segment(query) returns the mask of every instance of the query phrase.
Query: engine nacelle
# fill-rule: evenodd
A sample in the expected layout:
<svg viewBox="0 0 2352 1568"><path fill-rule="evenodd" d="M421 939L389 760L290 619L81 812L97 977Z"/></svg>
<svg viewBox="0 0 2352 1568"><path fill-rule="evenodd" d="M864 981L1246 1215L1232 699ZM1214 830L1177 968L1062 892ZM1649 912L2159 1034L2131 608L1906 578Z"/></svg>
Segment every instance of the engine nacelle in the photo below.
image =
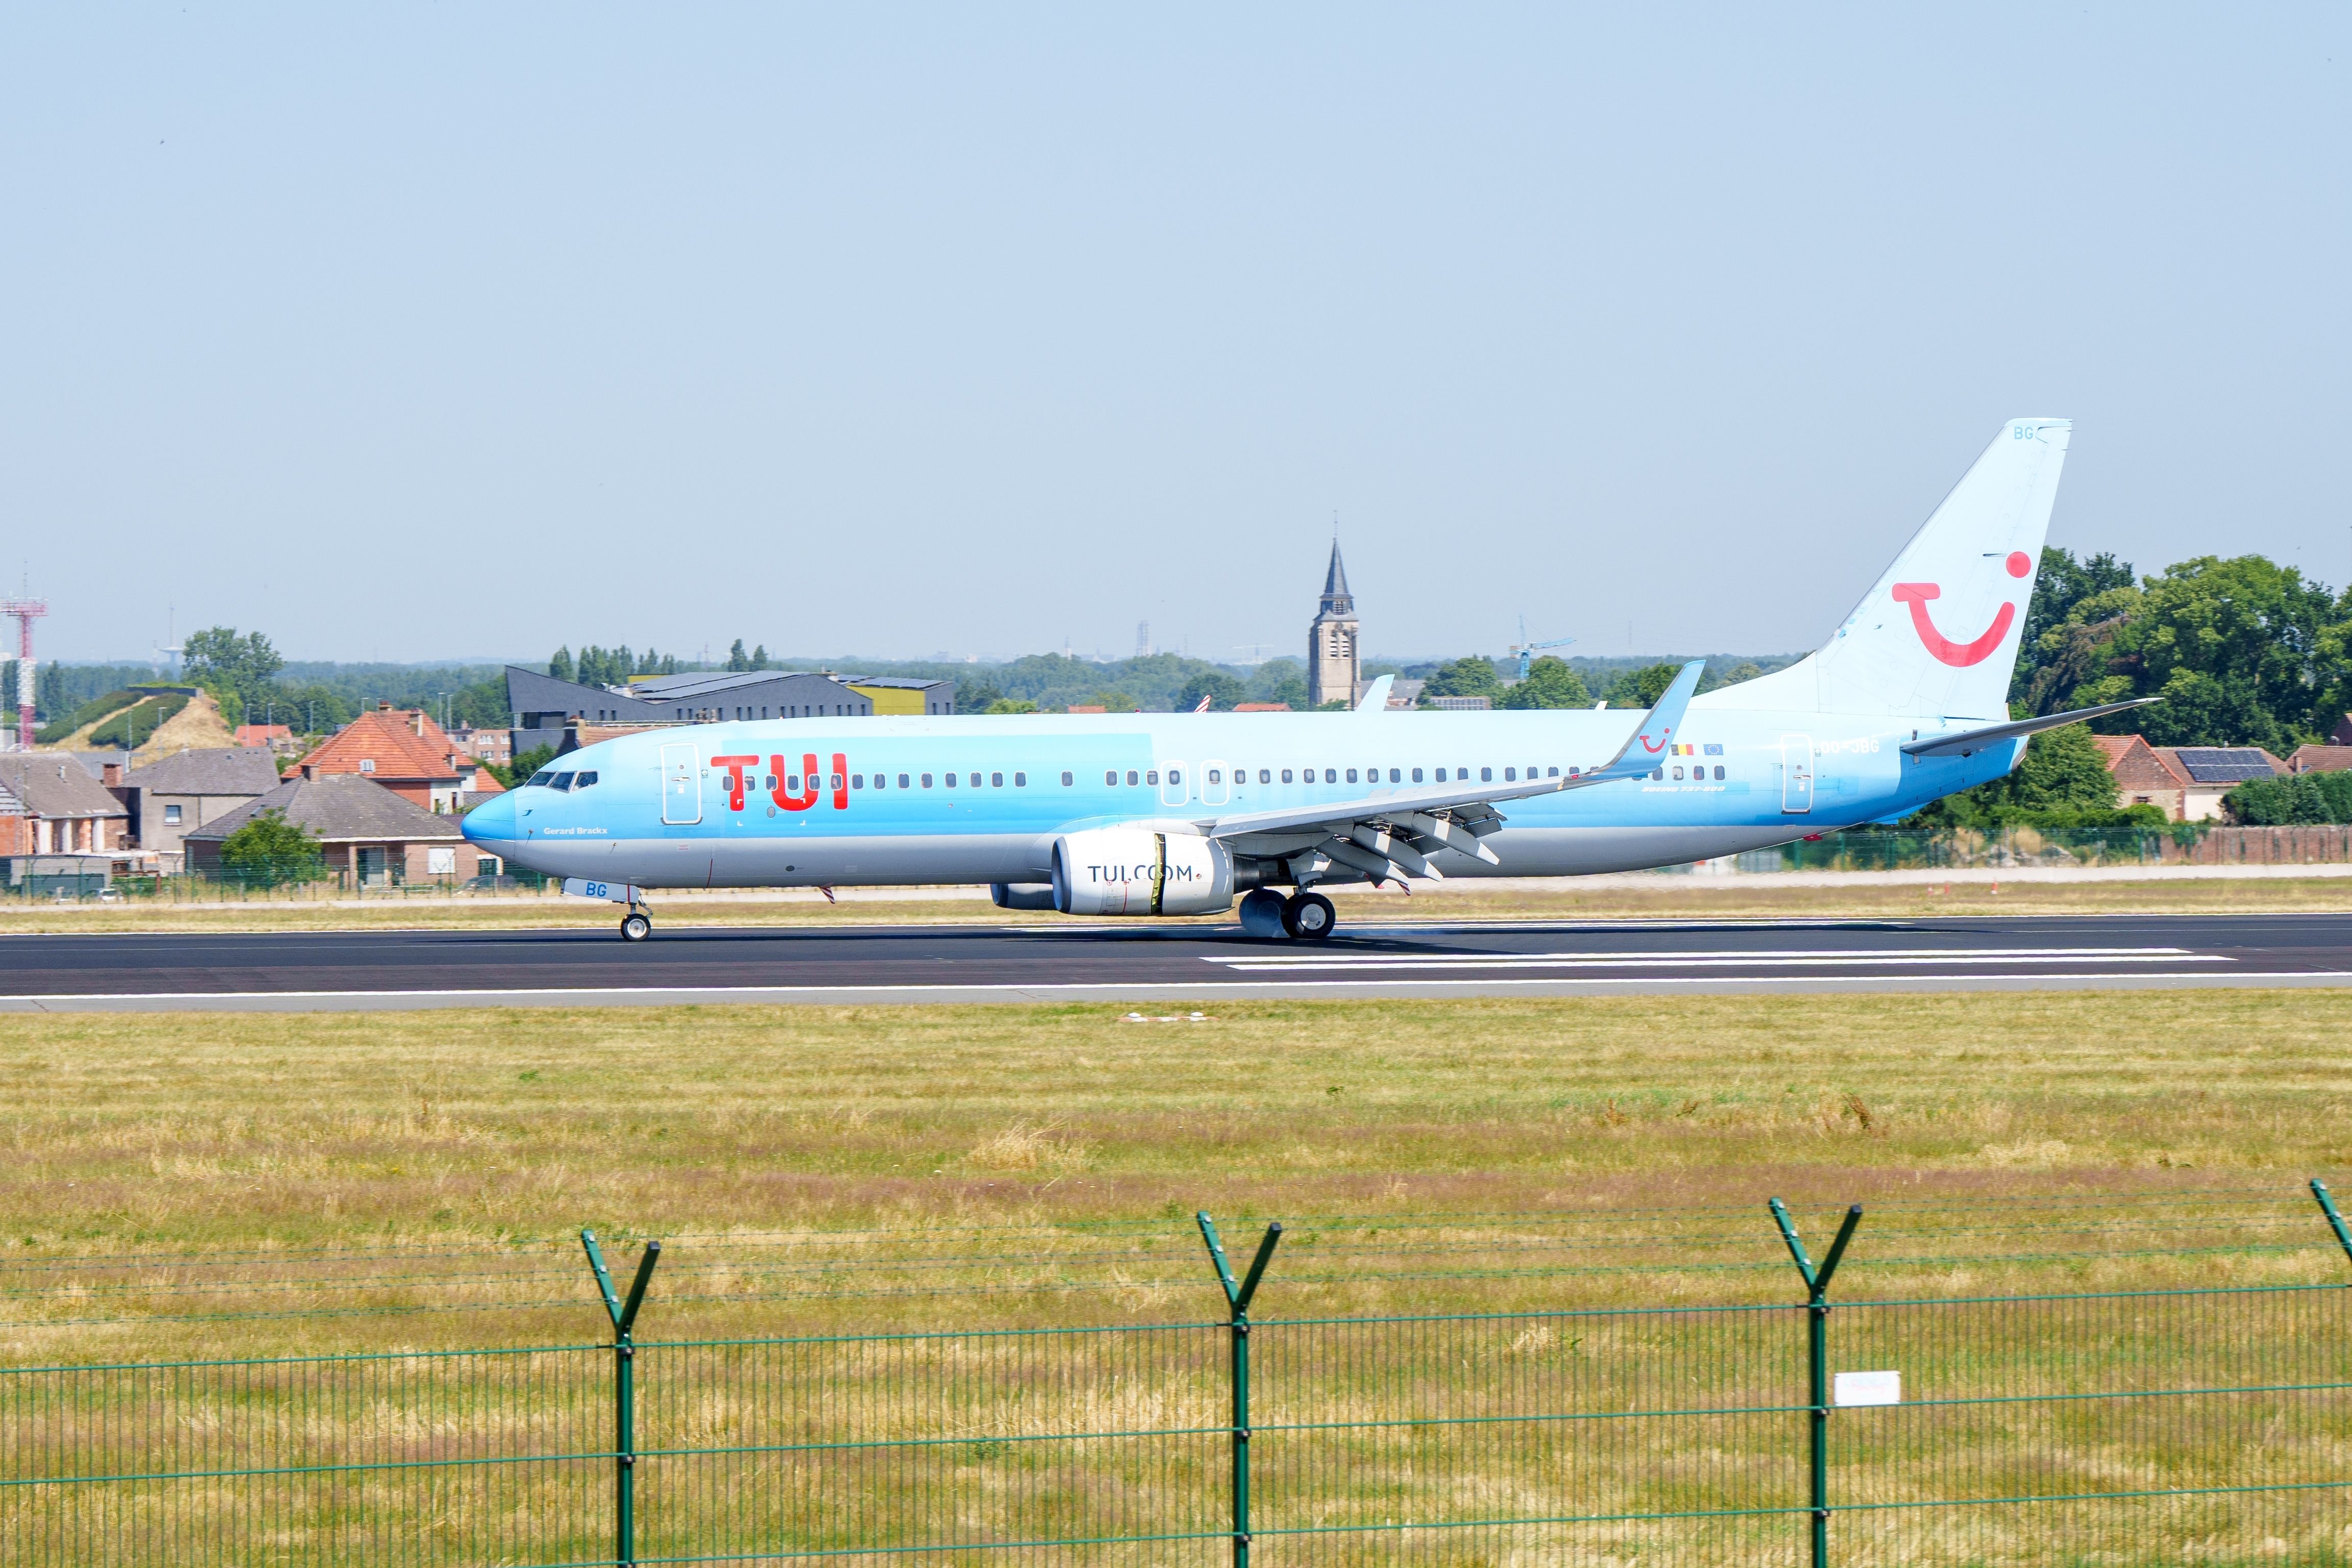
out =
<svg viewBox="0 0 2352 1568"><path fill-rule="evenodd" d="M1055 907L1062 913L1084 915L1183 915L1221 912L1231 907L1235 892L1234 858L1223 843L1194 835L1126 828L1087 830L1062 837L1055 843L1053 859Z"/></svg>

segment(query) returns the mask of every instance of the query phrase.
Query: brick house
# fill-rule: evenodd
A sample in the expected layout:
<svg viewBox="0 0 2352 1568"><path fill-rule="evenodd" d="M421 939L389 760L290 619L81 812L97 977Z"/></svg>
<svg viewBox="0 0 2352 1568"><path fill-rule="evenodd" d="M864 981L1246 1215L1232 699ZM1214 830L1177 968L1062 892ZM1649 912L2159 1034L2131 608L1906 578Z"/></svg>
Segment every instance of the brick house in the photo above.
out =
<svg viewBox="0 0 2352 1568"><path fill-rule="evenodd" d="M2222 798L2243 783L2278 777L2286 771L2281 760L2259 747L2179 747L2153 749L2168 766L2184 779L2179 821L2223 820Z"/></svg>
<svg viewBox="0 0 2352 1568"><path fill-rule="evenodd" d="M361 889L422 883L457 883L478 874L480 855L463 837L456 816L428 810L395 790L352 773L330 773L309 778L298 777L184 836L191 871L218 872L223 843L239 827L264 811L279 811L289 823L303 827L324 847L328 867L343 887Z"/></svg>
<svg viewBox="0 0 2352 1568"><path fill-rule="evenodd" d="M0 855L107 854L121 848L130 813L115 795L76 759L61 752L23 752L0 754Z"/></svg>
<svg viewBox="0 0 2352 1568"><path fill-rule="evenodd" d="M2161 807L2169 820L2182 820L2184 795L2189 781L2139 735L2093 736L2118 785L2118 805L2152 805Z"/></svg>
<svg viewBox="0 0 2352 1568"><path fill-rule="evenodd" d="M2286 768L2291 773L2321 773L2352 769L2352 744L2323 744L2299 746L2286 760Z"/></svg>
<svg viewBox="0 0 2352 1568"><path fill-rule="evenodd" d="M428 714L421 710L395 710L386 702L376 710L361 716L301 759L296 770L304 780L343 774L362 776L431 813L456 811L467 783L456 763L460 749Z"/></svg>

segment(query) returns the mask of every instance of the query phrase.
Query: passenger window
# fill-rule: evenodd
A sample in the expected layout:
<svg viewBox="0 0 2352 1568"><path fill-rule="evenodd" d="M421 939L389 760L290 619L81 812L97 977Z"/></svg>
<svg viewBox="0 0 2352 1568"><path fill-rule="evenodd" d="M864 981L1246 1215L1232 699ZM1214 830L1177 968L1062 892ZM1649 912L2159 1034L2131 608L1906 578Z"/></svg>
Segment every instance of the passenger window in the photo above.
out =
<svg viewBox="0 0 2352 1568"><path fill-rule="evenodd" d="M1423 781L1423 773L1422 768L1416 767L1412 770L1411 776L1412 782L1420 783ZM1391 778L1394 779L1394 770L1391 770ZM1444 771L1440 770L1440 777L1442 778Z"/></svg>
<svg viewBox="0 0 2352 1568"><path fill-rule="evenodd" d="M1434 782L1446 782L1447 776L1447 771L1441 766L1434 771ZM1418 773L1416 773L1416 782L1418 782Z"/></svg>
<svg viewBox="0 0 2352 1568"><path fill-rule="evenodd" d="M1664 780L1664 768L1654 770L1650 776L1654 782Z"/></svg>
<svg viewBox="0 0 2352 1568"><path fill-rule="evenodd" d="M1145 781L1148 784L1158 785L1160 775L1158 770L1148 770L1145 774Z"/></svg>
<svg viewBox="0 0 2352 1568"><path fill-rule="evenodd" d="M1392 767L1388 770L1389 782L1393 784L1402 782L1401 769ZM1416 777L1420 776L1416 773Z"/></svg>
<svg viewBox="0 0 2352 1568"><path fill-rule="evenodd" d="M1281 771L1281 782L1286 784L1294 782L1293 769L1286 768Z"/></svg>
<svg viewBox="0 0 2352 1568"><path fill-rule="evenodd" d="M1346 782L1352 784L1358 782L1360 773L1354 768L1350 768L1346 771Z"/></svg>
<svg viewBox="0 0 2352 1568"><path fill-rule="evenodd" d="M897 787L903 790L909 787L909 775L902 773L897 776ZM928 788L928 778L925 783Z"/></svg>
<svg viewBox="0 0 2352 1568"><path fill-rule="evenodd" d="M957 786L958 779L958 774L953 772L949 772L943 775L945 786L951 789Z"/></svg>
<svg viewBox="0 0 2352 1568"><path fill-rule="evenodd" d="M1207 782L1211 784L1217 784L1222 782L1222 770L1211 769L1207 774ZM1176 777L1171 770L1171 781Z"/></svg>
<svg viewBox="0 0 2352 1568"><path fill-rule="evenodd" d="M1016 772L1013 776L1014 788L1024 788L1026 784L1025 773Z"/></svg>
<svg viewBox="0 0 2352 1568"><path fill-rule="evenodd" d="M1517 774L1516 767L1507 766L1504 771L1506 782L1516 782Z"/></svg>
<svg viewBox="0 0 2352 1568"><path fill-rule="evenodd" d="M1713 773L1714 778L1718 781L1724 780L1726 776L1725 769L1723 765L1718 764L1714 767Z"/></svg>
<svg viewBox="0 0 2352 1568"><path fill-rule="evenodd" d="M1118 782L1118 777L1116 771L1106 771L1106 785L1117 785Z"/></svg>
<svg viewBox="0 0 2352 1568"><path fill-rule="evenodd" d="M1128 770L1126 775L1126 784L1130 787L1135 786L1139 781L1138 773L1134 770Z"/></svg>
<svg viewBox="0 0 2352 1568"><path fill-rule="evenodd" d="M1064 787L1071 787L1074 784L1074 775L1071 772L1066 771L1061 773L1061 783Z"/></svg>
<svg viewBox="0 0 2352 1568"><path fill-rule="evenodd" d="M927 773L920 775L921 787L928 789L933 787L933 775Z"/></svg>
<svg viewBox="0 0 2352 1568"><path fill-rule="evenodd" d="M850 778L851 787L857 790L862 790L865 786L865 776L861 773L853 773Z"/></svg>
<svg viewBox="0 0 2352 1568"><path fill-rule="evenodd" d="M1262 784L1272 783L1272 776L1271 770L1261 768L1259 772L1259 777L1258 782ZM1287 773L1286 773L1286 783L1287 780Z"/></svg>
<svg viewBox="0 0 2352 1568"><path fill-rule="evenodd" d="M829 781L828 787L833 790L839 791L845 787L845 781L844 775L837 773L829 774Z"/></svg>
<svg viewBox="0 0 2352 1568"><path fill-rule="evenodd" d="M1181 770L1171 768L1168 773L1168 782L1172 786L1181 785L1182 782Z"/></svg>
<svg viewBox="0 0 2352 1568"><path fill-rule="evenodd" d="M776 775L769 774L764 777L762 787L772 792L778 788L778 780Z"/></svg>
<svg viewBox="0 0 2352 1568"><path fill-rule="evenodd" d="M1548 769L1548 776L1556 777L1559 776L1559 770L1556 765Z"/></svg>
<svg viewBox="0 0 2352 1568"><path fill-rule="evenodd" d="M1324 782L1329 784L1338 782L1337 770L1333 768L1325 768L1324 773ZM1351 769L1349 776L1351 782L1355 776Z"/></svg>
<svg viewBox="0 0 2352 1568"><path fill-rule="evenodd" d="M992 773L990 776L991 787L1000 788L1003 786L1003 774L1000 773Z"/></svg>
<svg viewBox="0 0 2352 1568"><path fill-rule="evenodd" d="M1480 782L1492 782L1492 767L1481 767L1480 772Z"/></svg>
<svg viewBox="0 0 2352 1568"><path fill-rule="evenodd" d="M968 781L970 787L976 788L981 787L982 775L976 772L969 775Z"/></svg>
<svg viewBox="0 0 2352 1568"><path fill-rule="evenodd" d="M1678 764L1672 768L1672 778L1678 782L1684 780L1684 767Z"/></svg>

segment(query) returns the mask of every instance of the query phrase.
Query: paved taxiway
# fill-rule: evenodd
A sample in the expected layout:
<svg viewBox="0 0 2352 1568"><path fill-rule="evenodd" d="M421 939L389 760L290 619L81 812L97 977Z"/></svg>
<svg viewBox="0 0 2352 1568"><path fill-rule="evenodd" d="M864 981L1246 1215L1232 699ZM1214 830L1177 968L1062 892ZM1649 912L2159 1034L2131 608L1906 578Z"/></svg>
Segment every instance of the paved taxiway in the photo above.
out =
<svg viewBox="0 0 2352 1568"><path fill-rule="evenodd" d="M0 939L0 1011L380 1009L497 1005L618 1005L739 1002L882 1003L1047 1000L1170 1002L1229 996L1425 996L2352 985L2352 914L2042 917L1794 921L1701 921L1363 924L1321 945L1244 938L1234 927L1108 925L660 928L650 942L625 945L606 930L16 936Z"/></svg>

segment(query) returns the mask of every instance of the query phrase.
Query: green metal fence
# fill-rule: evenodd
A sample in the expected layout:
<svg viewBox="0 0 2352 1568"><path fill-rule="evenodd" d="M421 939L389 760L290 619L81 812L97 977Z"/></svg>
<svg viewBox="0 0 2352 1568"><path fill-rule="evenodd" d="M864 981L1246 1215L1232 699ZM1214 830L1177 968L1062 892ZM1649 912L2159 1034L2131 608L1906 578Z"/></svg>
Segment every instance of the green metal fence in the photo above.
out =
<svg viewBox="0 0 2352 1568"><path fill-rule="evenodd" d="M1852 1209L1833 1236L1807 1237L1776 1201L1770 1224L1793 1268L1783 1300L1473 1311L1274 1315L1252 1310L1283 1272L1279 1226L1229 1258L1213 1222L1199 1216L1221 1311L1195 1321L640 1340L640 1314L661 1309L657 1242L616 1280L593 1236L582 1236L611 1332L596 1342L500 1349L0 1369L0 1561L14 1564L551 1564L793 1562L856 1564L1622 1564L1654 1562L1787 1565L2341 1563L2352 1527L2352 1294L2342 1281L2232 1279L2252 1255L2198 1247L2211 1284L1990 1296L1969 1290L1969 1258L1925 1258L1947 1289L1900 1298L1848 1289L1870 1250L1867 1218ZM2318 1182L2308 1233L2352 1259L2352 1237Z"/></svg>

